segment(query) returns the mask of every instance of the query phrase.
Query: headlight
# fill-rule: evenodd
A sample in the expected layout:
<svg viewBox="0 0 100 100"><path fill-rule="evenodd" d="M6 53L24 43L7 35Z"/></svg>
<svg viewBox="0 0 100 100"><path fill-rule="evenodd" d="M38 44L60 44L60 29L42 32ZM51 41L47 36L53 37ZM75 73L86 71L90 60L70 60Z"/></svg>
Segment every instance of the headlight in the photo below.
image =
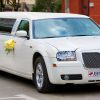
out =
<svg viewBox="0 0 100 100"><path fill-rule="evenodd" d="M75 51L59 51L56 56L57 60L60 61L76 61L76 55Z"/></svg>

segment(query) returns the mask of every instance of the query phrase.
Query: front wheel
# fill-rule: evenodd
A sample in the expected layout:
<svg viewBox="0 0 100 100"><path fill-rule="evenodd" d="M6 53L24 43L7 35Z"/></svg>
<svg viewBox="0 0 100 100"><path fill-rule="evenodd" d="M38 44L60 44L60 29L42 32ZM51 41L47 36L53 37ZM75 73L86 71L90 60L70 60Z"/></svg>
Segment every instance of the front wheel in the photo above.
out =
<svg viewBox="0 0 100 100"><path fill-rule="evenodd" d="M35 62L34 67L34 79L36 87L38 91L43 93L48 92L51 90L51 86L52 86L49 81L49 80L46 67L45 63L42 57L38 57Z"/></svg>

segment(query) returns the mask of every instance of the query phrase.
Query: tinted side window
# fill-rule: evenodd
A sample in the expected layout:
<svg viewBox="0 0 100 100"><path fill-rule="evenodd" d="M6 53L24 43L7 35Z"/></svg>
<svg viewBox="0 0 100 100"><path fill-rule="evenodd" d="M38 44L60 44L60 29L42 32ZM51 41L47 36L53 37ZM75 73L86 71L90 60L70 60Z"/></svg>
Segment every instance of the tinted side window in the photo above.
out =
<svg viewBox="0 0 100 100"><path fill-rule="evenodd" d="M25 30L28 34L29 32L29 21L25 20L22 20L18 28L18 32L20 30Z"/></svg>
<svg viewBox="0 0 100 100"><path fill-rule="evenodd" d="M17 19L12 19L4 18L0 18L0 34L6 34L4 33L9 34L10 34L12 30L14 24L16 20Z"/></svg>

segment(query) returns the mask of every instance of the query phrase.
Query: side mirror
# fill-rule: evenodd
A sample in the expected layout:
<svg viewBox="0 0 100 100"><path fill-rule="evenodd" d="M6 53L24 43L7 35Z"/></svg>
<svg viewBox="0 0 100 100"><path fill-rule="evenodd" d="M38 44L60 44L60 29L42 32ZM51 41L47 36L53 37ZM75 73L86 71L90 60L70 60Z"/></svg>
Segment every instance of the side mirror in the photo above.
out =
<svg viewBox="0 0 100 100"><path fill-rule="evenodd" d="M29 39L29 36L28 36L26 31L22 30L16 32L16 36L23 37L25 37Z"/></svg>

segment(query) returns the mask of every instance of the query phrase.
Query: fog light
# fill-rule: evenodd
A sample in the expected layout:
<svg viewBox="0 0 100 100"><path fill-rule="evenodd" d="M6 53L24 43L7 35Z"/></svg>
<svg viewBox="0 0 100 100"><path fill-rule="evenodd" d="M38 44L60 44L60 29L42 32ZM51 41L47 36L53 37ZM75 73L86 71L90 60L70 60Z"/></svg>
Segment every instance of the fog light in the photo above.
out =
<svg viewBox="0 0 100 100"><path fill-rule="evenodd" d="M69 80L69 76L67 75L61 75L62 80Z"/></svg>
<svg viewBox="0 0 100 100"><path fill-rule="evenodd" d="M65 75L64 78L65 80L69 80L69 76L67 75Z"/></svg>
<svg viewBox="0 0 100 100"><path fill-rule="evenodd" d="M61 79L64 80L82 80L82 75L80 74L63 74L65 75L61 75Z"/></svg>

